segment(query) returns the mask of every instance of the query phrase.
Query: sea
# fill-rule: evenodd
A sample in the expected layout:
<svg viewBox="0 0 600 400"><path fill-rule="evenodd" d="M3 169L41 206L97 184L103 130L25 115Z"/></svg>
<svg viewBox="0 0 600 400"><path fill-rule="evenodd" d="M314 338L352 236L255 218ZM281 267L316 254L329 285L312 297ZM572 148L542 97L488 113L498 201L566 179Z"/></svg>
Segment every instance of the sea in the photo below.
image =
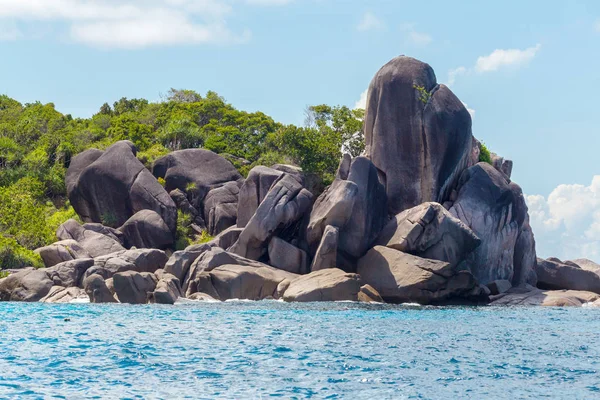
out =
<svg viewBox="0 0 600 400"><path fill-rule="evenodd" d="M187 302L170 305L0 303L0 399L305 399L525 399L554 398L589 399L600 398L600 309L591 308L495 307L425 307L414 305L363 304L350 302L293 304L273 301Z"/></svg>

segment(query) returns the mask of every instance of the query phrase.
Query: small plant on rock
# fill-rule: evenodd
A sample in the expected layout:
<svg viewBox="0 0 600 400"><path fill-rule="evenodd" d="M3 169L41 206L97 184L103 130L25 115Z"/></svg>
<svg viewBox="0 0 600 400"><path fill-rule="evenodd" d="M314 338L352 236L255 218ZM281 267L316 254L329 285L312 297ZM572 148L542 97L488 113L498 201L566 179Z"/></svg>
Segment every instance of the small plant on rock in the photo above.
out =
<svg viewBox="0 0 600 400"><path fill-rule="evenodd" d="M426 89L424 86L414 84L412 88L416 89L419 95L419 99L423 104L427 104L431 97L431 95Z"/></svg>

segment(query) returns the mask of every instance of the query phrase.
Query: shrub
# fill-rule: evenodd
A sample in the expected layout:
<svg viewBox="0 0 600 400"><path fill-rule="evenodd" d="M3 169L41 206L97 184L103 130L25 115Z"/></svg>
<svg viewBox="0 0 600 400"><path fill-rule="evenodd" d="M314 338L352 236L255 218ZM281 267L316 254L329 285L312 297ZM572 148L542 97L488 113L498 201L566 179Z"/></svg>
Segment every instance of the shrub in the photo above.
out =
<svg viewBox="0 0 600 400"><path fill-rule="evenodd" d="M0 236L0 269L14 269L30 267L40 268L44 266L41 258L38 254L19 245L16 240L4 236Z"/></svg>
<svg viewBox="0 0 600 400"><path fill-rule="evenodd" d="M481 145L479 158L479 162L485 162L491 165L492 164L491 155L490 151L489 150L486 145L482 142Z"/></svg>

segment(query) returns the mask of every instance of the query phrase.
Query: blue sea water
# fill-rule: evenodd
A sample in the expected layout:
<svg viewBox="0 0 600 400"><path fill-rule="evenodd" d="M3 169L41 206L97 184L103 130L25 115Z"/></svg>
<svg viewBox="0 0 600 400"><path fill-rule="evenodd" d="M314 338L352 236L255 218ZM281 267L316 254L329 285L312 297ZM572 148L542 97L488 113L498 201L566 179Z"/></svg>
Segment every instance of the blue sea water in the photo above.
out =
<svg viewBox="0 0 600 400"><path fill-rule="evenodd" d="M0 398L147 398L234 399L275 397L286 398L426 399L453 398L600 398L600 310L589 308L435 308L344 303L287 304L274 301L257 302L196 303L171 306L148 305L144 306L76 304L67 305L0 303Z"/></svg>

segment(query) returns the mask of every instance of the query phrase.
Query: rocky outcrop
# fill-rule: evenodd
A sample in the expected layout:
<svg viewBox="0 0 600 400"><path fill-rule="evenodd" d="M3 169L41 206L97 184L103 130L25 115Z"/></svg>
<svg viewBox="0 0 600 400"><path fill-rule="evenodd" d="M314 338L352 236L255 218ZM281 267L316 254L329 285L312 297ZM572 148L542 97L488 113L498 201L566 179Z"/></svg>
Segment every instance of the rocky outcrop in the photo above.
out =
<svg viewBox="0 0 600 400"><path fill-rule="evenodd" d="M577 259L563 262L565 263L565 264L578 266L582 269L595 272L600 274L600 264L598 264L588 259L583 258L579 258L581 259Z"/></svg>
<svg viewBox="0 0 600 400"><path fill-rule="evenodd" d="M207 244L204 248L196 250L183 250L174 252L169 259L164 267L165 272L173 275L181 281L183 280L188 272L190 267L195 260L206 251L208 251L210 248Z"/></svg>
<svg viewBox="0 0 600 400"><path fill-rule="evenodd" d="M73 219L69 219L58 228L57 233L57 237L62 240L73 240L77 242L81 248L85 250L86 256L94 258L116 252L125 250L125 248L116 240L111 237L83 227L83 226Z"/></svg>
<svg viewBox="0 0 600 400"><path fill-rule="evenodd" d="M378 245L385 246L424 258L448 262L453 266L458 266L474 250L478 247L481 241L463 222L453 216L440 204L428 202L409 209L395 216L383 229L376 241Z"/></svg>
<svg viewBox="0 0 600 400"><path fill-rule="evenodd" d="M528 227L527 208L520 188L515 183L509 183L507 179L490 165L485 163L479 163L463 172L460 180L457 198L449 212L465 223L481 240L481 244L467 259L473 274L481 284L485 284L498 279L509 280L516 286L526 283L530 279L534 279L535 260L533 256L535 253L533 236ZM514 252L519 240L518 252Z"/></svg>
<svg viewBox="0 0 600 400"><path fill-rule="evenodd" d="M163 269L168 260L164 251L157 249L132 249L113 253L106 256L99 257L94 260L94 265L87 270L84 275L84 279L93 274L98 274L107 280L117 273L129 271L142 272L147 272L152 273L159 269Z"/></svg>
<svg viewBox="0 0 600 400"><path fill-rule="evenodd" d="M276 268L298 274L305 274L309 272L309 262L307 253L303 250L277 237L273 237L270 241L268 247L269 264Z"/></svg>
<svg viewBox="0 0 600 400"><path fill-rule="evenodd" d="M110 290L108 288L104 279L101 275L93 274L84 279L83 283L83 287L90 300L91 303L112 303L117 302Z"/></svg>
<svg viewBox="0 0 600 400"><path fill-rule="evenodd" d="M542 289L554 290L561 289L584 291L588 291L600 294L600 276L595 272L559 262L559 260L555 261L538 258L536 271L538 280L537 286Z"/></svg>
<svg viewBox="0 0 600 400"><path fill-rule="evenodd" d="M263 166L258 166L251 169L239 192L239 199L237 215L238 215L237 226L241 228L245 227L252 217L260 204L266 196L274 182L282 176L284 172Z"/></svg>
<svg viewBox="0 0 600 400"><path fill-rule="evenodd" d="M56 242L47 246L36 249L35 252L39 254L47 268L63 262L83 258L91 258L87 251L80 246L78 242L72 239Z"/></svg>
<svg viewBox="0 0 600 400"><path fill-rule="evenodd" d="M54 285L59 286L67 287L80 286L84 274L88 269L94 265L94 260L90 258L85 259L81 259L62 262L50 268L47 268L45 271L48 276L53 282Z"/></svg>
<svg viewBox="0 0 600 400"><path fill-rule="evenodd" d="M109 237L113 239L123 246L125 245L125 238L122 232L115 228L103 225L100 223L85 223L81 226L87 230L90 230L104 235Z"/></svg>
<svg viewBox="0 0 600 400"><path fill-rule="evenodd" d="M599 300L600 296L596 293L584 291L570 290L542 290L531 287L520 287L513 288L507 292L491 298L492 300L491 305L496 306L540 306L563 307L579 307Z"/></svg>
<svg viewBox="0 0 600 400"><path fill-rule="evenodd" d="M463 169L467 167L471 154L472 137L471 132L471 117L461 101L444 85L438 85L433 69L429 65L409 57L401 56L393 59L379 70L370 84L367 100L364 129L366 145L365 153L374 163L386 188L389 212L395 214L428 201L443 203L449 196Z"/></svg>
<svg viewBox="0 0 600 400"><path fill-rule="evenodd" d="M364 282L375 288L386 302L398 303L415 302L422 304L436 303L454 298L466 298L479 295L477 282L469 271L457 271L450 263L422 258L389 248L375 245L358 263L358 273L362 278Z"/></svg>
<svg viewBox="0 0 600 400"><path fill-rule="evenodd" d="M65 179L69 200L80 217L86 222L95 222L114 227L120 226L138 211L146 209L153 210L159 214L173 232L175 228L177 215L175 205L165 190L137 158L135 146L130 141L119 141L111 146L104 152L94 149L88 150L74 157L67 171Z"/></svg>
<svg viewBox="0 0 600 400"><path fill-rule="evenodd" d="M216 235L228 228L236 224L237 218L239 187L239 182L228 182L223 186L210 190L204 200L204 218L208 232L212 235Z"/></svg>
<svg viewBox="0 0 600 400"><path fill-rule="evenodd" d="M230 250L241 256L257 260L266 252L269 239L278 232L290 226L299 220L311 205L313 197L311 193L302 187L297 180L288 174L283 174L279 179L275 181L264 199Z"/></svg>
<svg viewBox="0 0 600 400"><path fill-rule="evenodd" d="M154 274L147 272L128 271L116 273L113 277L114 288L118 299L121 303L138 304L146 304L151 294L156 288L157 284L157 280Z"/></svg>
<svg viewBox="0 0 600 400"><path fill-rule="evenodd" d="M167 249L174 243L174 236L170 229L163 220L159 214L151 210L141 210L128 219L118 230L123 233L127 247Z"/></svg>
<svg viewBox="0 0 600 400"><path fill-rule="evenodd" d="M359 275L352 273L347 273L340 269L333 268L313 272L299 277L291 281L284 293L283 300L290 302L340 301L358 301L358 295L363 284Z"/></svg>
<svg viewBox="0 0 600 400"><path fill-rule="evenodd" d="M54 283L49 278L44 270L27 269L22 271L14 273L3 279L0 279L0 301L13 301L34 302L38 301L48 294Z"/></svg>

